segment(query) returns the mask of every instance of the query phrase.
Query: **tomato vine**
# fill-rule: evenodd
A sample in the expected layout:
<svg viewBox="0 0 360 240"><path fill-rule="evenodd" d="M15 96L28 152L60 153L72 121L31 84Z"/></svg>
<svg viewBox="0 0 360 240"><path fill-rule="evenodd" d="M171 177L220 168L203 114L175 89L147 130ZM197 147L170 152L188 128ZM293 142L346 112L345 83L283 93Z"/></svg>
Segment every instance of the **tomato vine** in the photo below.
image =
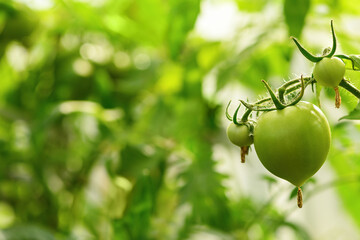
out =
<svg viewBox="0 0 360 240"><path fill-rule="evenodd" d="M308 86L312 86L313 92L315 85L333 88L335 92L335 107L340 108L341 98L337 87L341 87L360 100L360 91L350 81L345 78L345 61L351 61L352 66L351 70L360 70L360 57L355 55L335 54L337 47L337 42L333 22L331 20L331 28L333 44L331 48L326 48L320 56L315 56L305 49L295 37L291 38L301 53L315 65L312 75L289 80L276 89L272 89L266 81L262 80L269 96L252 103L241 100L232 117L228 111L230 101L226 109L226 117L232 122L228 128L227 133L231 142L241 147L241 158L243 163L249 146L254 142L256 152L263 165L273 174L288 181L297 187L297 195L298 207L302 208L302 194L301 187L303 183L318 171L326 159L330 144L330 129L327 119L320 109L313 104L301 101L305 90ZM245 106L246 110L239 120L237 116L241 105ZM256 120L250 118L252 112L257 112ZM294 137L289 144L285 142ZM322 124L314 125L314 121ZM259 116L260 111L264 113ZM282 127L286 126L285 131Z"/></svg>

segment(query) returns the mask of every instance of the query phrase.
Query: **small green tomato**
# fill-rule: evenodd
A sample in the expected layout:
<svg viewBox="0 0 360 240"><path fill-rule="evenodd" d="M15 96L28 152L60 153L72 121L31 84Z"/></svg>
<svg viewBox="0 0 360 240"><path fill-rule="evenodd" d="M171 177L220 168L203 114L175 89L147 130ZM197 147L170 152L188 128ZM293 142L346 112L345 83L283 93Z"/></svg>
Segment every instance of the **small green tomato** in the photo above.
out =
<svg viewBox="0 0 360 240"><path fill-rule="evenodd" d="M249 146L253 143L253 137L254 136L250 135L250 131L248 127L245 125L237 125L232 122L231 122L228 127L227 130L227 135L230 141L234 144L240 147Z"/></svg>
<svg viewBox="0 0 360 240"><path fill-rule="evenodd" d="M325 57L321 61L317 62L314 68L313 73L314 76L316 80L320 85L333 88L337 87L343 78L345 73L345 66L344 62L340 59L336 57L333 57L329 58Z"/></svg>
<svg viewBox="0 0 360 240"><path fill-rule="evenodd" d="M244 125L237 125L232 122L233 123L230 123L227 129L227 135L230 141L234 144L240 147L241 162L244 163L245 161L245 155L247 155L249 150L249 146L254 142L253 136L250 132L250 130L248 126Z"/></svg>

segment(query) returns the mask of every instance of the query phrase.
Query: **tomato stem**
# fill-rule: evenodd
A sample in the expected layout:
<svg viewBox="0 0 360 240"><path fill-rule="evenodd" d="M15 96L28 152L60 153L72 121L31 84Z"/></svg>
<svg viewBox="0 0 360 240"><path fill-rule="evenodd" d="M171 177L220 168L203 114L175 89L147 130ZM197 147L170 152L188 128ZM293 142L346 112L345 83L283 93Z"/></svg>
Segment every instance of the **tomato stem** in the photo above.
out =
<svg viewBox="0 0 360 240"><path fill-rule="evenodd" d="M285 105L286 104L285 101L284 94L286 89L284 88L279 88L278 90L278 94L280 102Z"/></svg>
<svg viewBox="0 0 360 240"><path fill-rule="evenodd" d="M340 82L339 86L343 87L345 89L351 93L352 94L359 99L360 99L360 91L347 80L345 79L344 79Z"/></svg>
<svg viewBox="0 0 360 240"><path fill-rule="evenodd" d="M298 83L299 81L300 79L301 81L301 76L300 78L294 79L284 83L280 88L282 88L286 89L292 85ZM307 78L309 78L308 76Z"/></svg>
<svg viewBox="0 0 360 240"><path fill-rule="evenodd" d="M270 101L273 99L270 97L266 98L264 98L259 100L252 104L246 102L242 100L239 101L242 103L247 109L248 107L249 114L253 111L258 111L256 112L263 111L268 111L277 110L277 108L272 106L266 105L265 106L259 105ZM281 94L281 89L279 92L279 89L284 88L286 88L284 95L285 96L292 93L302 87L302 83L299 83L300 80L301 82L301 78L297 78L289 81L285 83L281 86L278 89L279 94ZM304 84L303 89L305 90L306 87L315 81L315 79L311 77L303 77L303 80ZM300 100L302 96L301 95L297 97L297 100ZM293 102L289 105L292 105L297 104ZM288 87L292 85L295 85L289 88Z"/></svg>
<svg viewBox="0 0 360 240"><path fill-rule="evenodd" d="M273 99L271 97L267 97L259 100L252 104L246 102L242 100L239 101L247 108L248 108L247 112L243 115L247 114L249 115L244 117L248 117L251 112L254 111L268 111L277 110L276 105L275 107L267 105L259 105L270 101ZM283 84L278 90L285 87L290 87L285 90L284 95L285 96L292 93L300 88L304 89L310 84L315 82L315 79L311 77L303 77L304 86L302 88L302 84L298 83L298 81L302 79L300 78L291 80ZM340 86L352 94L359 99L360 99L360 90L359 90L347 80L345 78L340 82L339 86ZM297 103L295 102L301 100L300 94L295 101L289 105L293 105ZM291 87L288 86L294 85ZM281 90L280 90L280 94L281 94Z"/></svg>
<svg viewBox="0 0 360 240"><path fill-rule="evenodd" d="M301 87L301 82L300 84L298 83L301 78L297 78L299 79L295 79L291 81L295 81L297 84L290 88L287 88L287 89L285 93L286 94L288 94L293 92L297 90L297 89ZM311 77L303 77L304 84L304 88L308 87L307 86L315 81L315 79Z"/></svg>
<svg viewBox="0 0 360 240"><path fill-rule="evenodd" d="M301 87L301 82L299 85L299 80L301 80L301 78L297 78L284 83L284 84L279 87L279 89L283 88L287 88L286 89L284 94L286 95L291 93L295 91L300 87ZM303 77L304 83L306 88L309 84L314 82L314 79L311 77ZM256 105L269 101L271 101L271 98L264 98L254 103L254 105ZM294 85L295 83L296 85L290 88L288 88L289 86Z"/></svg>
<svg viewBox="0 0 360 240"><path fill-rule="evenodd" d="M275 107L263 106L259 106L252 104L246 102L242 100L240 100L243 105L247 108L253 111L270 111L278 109ZM268 98L263 100L267 100L262 102L271 101L271 98Z"/></svg>
<svg viewBox="0 0 360 240"><path fill-rule="evenodd" d="M301 75L300 81L301 83L301 87L299 95L297 96L293 102L287 105L288 106L294 105L298 103L302 98L303 97L305 88L303 76Z"/></svg>

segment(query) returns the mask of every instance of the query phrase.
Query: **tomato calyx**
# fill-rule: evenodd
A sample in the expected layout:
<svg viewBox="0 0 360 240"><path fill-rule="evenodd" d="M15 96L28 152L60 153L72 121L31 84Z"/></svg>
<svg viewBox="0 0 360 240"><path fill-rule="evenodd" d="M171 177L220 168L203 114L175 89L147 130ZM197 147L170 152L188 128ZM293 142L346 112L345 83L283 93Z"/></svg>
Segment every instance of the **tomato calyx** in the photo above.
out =
<svg viewBox="0 0 360 240"><path fill-rule="evenodd" d="M299 50L303 55L305 57L312 62L316 63L321 61L324 57L330 58L335 54L337 46L337 41L336 36L333 25L333 20L331 20L331 28L333 44L331 50L329 48L325 48L322 56L316 56L312 54L302 46L298 40L294 37L291 37L291 38L294 42L295 43Z"/></svg>
<svg viewBox="0 0 360 240"><path fill-rule="evenodd" d="M345 78L345 70L350 69L349 60L352 65L352 70L356 71L360 70L359 55L349 55L339 54L335 55L337 44L333 23L331 20L332 47L325 48L321 55L316 56L307 51L296 38L292 38L302 54L309 60L316 64L311 76L297 78L287 81L277 88L272 88L264 79L262 81L269 95L251 103L241 100L235 111L231 116L228 111L231 100L226 108L226 116L230 122L227 132L229 140L240 148L241 162L245 162L245 158L249 151L250 146L254 146L255 151L265 168L275 175L286 180L295 186L292 196L297 195L297 204L298 208L303 208L303 198L302 187L305 182L319 170L326 159L329 149L331 138L330 126L325 116L317 106L311 103L301 101L306 87L310 85L314 94L316 90L318 106L320 106L319 98L322 85L335 90L335 106L339 109L341 102L339 91L339 86L349 92L360 100L360 91ZM241 118L237 116L242 103L246 108ZM248 138L253 142L239 141Z"/></svg>
<svg viewBox="0 0 360 240"><path fill-rule="evenodd" d="M262 80L269 94L274 106L262 108L263 107L256 105L258 104L250 104L242 100L240 100L242 104L250 110L253 111L265 111L280 110L290 106L296 105L302 98L304 94L305 88L305 84L303 76L301 74L300 81L300 91L297 96L290 101L290 103L286 103L285 99L285 95L288 91L287 92L288 88L297 82L299 81L297 80L288 82L282 86L277 90L277 95L265 80Z"/></svg>
<svg viewBox="0 0 360 240"><path fill-rule="evenodd" d="M240 108L241 106L241 104L237 107L232 117L228 111L229 107L231 103L231 99L226 107L225 114L228 120L232 121L234 124L238 126L245 125L248 127L251 133L252 134L255 122L252 120L250 120L248 119L252 111L251 109L247 109L243 115L240 121L239 121L237 116Z"/></svg>

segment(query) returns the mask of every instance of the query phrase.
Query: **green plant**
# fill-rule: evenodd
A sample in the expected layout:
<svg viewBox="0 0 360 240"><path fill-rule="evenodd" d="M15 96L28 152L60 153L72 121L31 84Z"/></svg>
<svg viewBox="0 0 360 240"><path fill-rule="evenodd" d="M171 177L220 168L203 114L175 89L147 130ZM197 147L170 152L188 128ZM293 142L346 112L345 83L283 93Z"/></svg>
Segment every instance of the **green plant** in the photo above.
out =
<svg viewBox="0 0 360 240"><path fill-rule="evenodd" d="M256 152L260 160L266 169L275 175L288 181L297 187L298 201L298 206L302 208L302 197L301 186L312 176L318 171L326 160L330 145L330 129L329 124L325 116L320 109L311 103L300 101L303 97L306 86L317 84L328 87L334 88L336 93L336 108L340 107L341 99L338 90L339 85L359 99L360 99L360 91L347 80L344 78L345 70L345 65L344 61L350 60L352 65L351 70L358 70L360 67L359 57L355 55L335 55L337 43L332 20L331 25L333 42L333 46L324 50L322 56L315 56L310 53L294 38L292 38L300 51L307 59L315 63L314 71L312 76L290 80L275 90L272 89L267 82L262 80L269 94L269 97L261 99L256 102L251 104L242 100L239 101L247 108L243 116L241 123L245 124L250 122L254 129L254 143ZM260 112L265 112L256 119L247 120L253 111ZM355 119L359 119L352 117L360 112L358 106L350 115L342 118ZM239 106L231 119L226 109L226 116L236 124L237 113L240 106Z"/></svg>

